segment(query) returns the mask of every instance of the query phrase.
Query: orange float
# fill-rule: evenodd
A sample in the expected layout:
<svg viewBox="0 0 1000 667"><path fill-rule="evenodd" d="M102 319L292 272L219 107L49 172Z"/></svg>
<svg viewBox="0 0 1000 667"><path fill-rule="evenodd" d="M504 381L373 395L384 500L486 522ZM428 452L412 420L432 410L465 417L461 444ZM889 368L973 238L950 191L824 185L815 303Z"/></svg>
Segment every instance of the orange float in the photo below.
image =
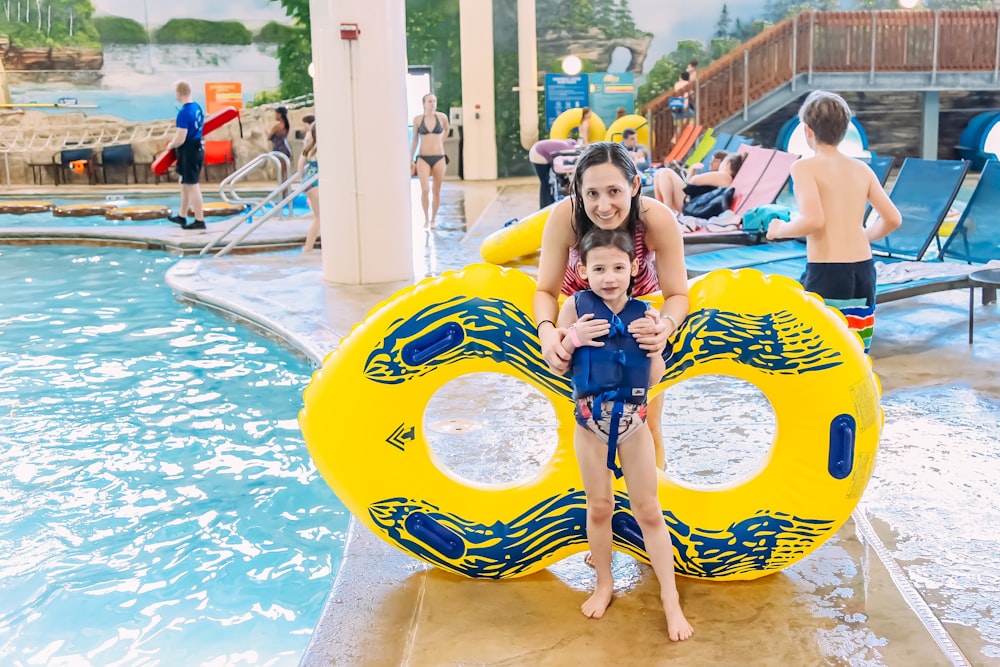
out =
<svg viewBox="0 0 1000 667"><path fill-rule="evenodd" d="M243 213L247 210L246 206L238 204L226 202L212 202L204 204L204 213L206 217L212 216L225 217L238 215Z"/></svg>
<svg viewBox="0 0 1000 667"><path fill-rule="evenodd" d="M82 217L96 215L103 215L110 209L115 208L115 204L108 202L100 202L102 203L81 204L77 204L61 206L57 206L52 209L52 215L55 217Z"/></svg>
<svg viewBox="0 0 1000 667"><path fill-rule="evenodd" d="M170 209L165 206L125 206L110 208L104 214L106 219L111 220L146 220L167 218L170 214Z"/></svg>
<svg viewBox="0 0 1000 667"><path fill-rule="evenodd" d="M52 211L53 206L52 202L32 201L9 201L0 203L0 214L28 214Z"/></svg>

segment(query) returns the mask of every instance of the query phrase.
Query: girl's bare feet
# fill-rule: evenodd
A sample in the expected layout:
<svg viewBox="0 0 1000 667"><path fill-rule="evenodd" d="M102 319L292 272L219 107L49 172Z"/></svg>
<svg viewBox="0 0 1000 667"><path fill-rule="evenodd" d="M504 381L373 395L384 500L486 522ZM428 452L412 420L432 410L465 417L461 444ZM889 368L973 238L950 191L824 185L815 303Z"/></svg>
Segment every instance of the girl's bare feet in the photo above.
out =
<svg viewBox="0 0 1000 667"><path fill-rule="evenodd" d="M692 626L687 620L682 611L679 602L679 597L676 591L670 594L661 595L661 601L662 601L667 624L668 634L671 641L682 641L691 637L694 631Z"/></svg>
<svg viewBox="0 0 1000 667"><path fill-rule="evenodd" d="M584 615L590 618L601 618L610 604L613 598L613 585L606 587L598 587L594 594L581 605L581 610Z"/></svg>

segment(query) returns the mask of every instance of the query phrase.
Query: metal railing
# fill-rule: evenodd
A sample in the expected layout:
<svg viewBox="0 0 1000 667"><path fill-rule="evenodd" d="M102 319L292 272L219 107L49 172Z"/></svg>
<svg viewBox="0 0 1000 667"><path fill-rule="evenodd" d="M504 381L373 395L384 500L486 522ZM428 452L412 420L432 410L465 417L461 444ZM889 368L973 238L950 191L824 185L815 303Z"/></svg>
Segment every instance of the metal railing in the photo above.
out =
<svg viewBox="0 0 1000 667"><path fill-rule="evenodd" d="M282 187L282 174L291 174L290 159L285 154L275 151L257 156L225 178L220 184L219 189L221 198L228 203L253 206L260 202L260 198L244 198L236 188L238 184L246 179L253 173L270 165L274 166L276 175L276 191Z"/></svg>
<svg viewBox="0 0 1000 667"><path fill-rule="evenodd" d="M869 85L874 84L879 74L914 72L927 73L927 87L934 88L941 73L964 72L985 73L993 86L1000 85L1000 10L888 10L804 13L780 22L718 59L699 72L696 90L696 123L709 127L740 114L746 117L750 106L776 89L789 84L794 92L796 79L802 74L811 85L815 73L848 73L865 75ZM650 118L654 133L653 142L665 151L672 142L674 123L668 102L679 93L671 89L650 102L642 110Z"/></svg>
<svg viewBox="0 0 1000 667"><path fill-rule="evenodd" d="M299 174L294 174L289 178L280 184L270 193L255 204L246 212L235 217L234 222L227 230L204 246L198 255L205 255L214 249L226 238L240 227L252 221L244 232L230 241L215 254L217 258L226 255L242 241L267 221L282 214L286 206L291 209L293 200L299 195L304 193L318 182L319 174L314 174L297 185L292 187ZM261 214L259 218L252 220L257 213Z"/></svg>

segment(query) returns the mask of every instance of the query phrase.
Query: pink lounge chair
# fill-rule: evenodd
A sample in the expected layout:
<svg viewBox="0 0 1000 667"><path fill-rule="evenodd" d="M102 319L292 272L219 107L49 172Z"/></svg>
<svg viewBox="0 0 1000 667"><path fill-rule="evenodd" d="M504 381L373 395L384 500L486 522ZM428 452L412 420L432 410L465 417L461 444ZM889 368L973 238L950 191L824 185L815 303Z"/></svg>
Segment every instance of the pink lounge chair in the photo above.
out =
<svg viewBox="0 0 1000 667"><path fill-rule="evenodd" d="M727 215L719 224L710 221L700 230L683 234L685 243L754 243L759 241L756 234L748 234L741 229L742 214L760 205L773 203L789 179L791 165L799 156L779 150L744 144L737 150L746 156L743 164L733 181L734 196L731 215Z"/></svg>

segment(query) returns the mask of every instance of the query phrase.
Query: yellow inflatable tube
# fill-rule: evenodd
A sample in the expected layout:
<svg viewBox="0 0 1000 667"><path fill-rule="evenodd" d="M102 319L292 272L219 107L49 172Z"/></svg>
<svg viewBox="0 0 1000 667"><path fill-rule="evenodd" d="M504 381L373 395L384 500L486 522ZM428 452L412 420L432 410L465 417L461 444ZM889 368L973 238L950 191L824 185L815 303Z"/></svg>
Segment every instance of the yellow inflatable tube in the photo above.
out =
<svg viewBox="0 0 1000 667"><path fill-rule="evenodd" d="M549 137L553 139L569 139L572 131L578 128L582 117L582 108L571 108L561 113L553 122L549 132ZM598 115L592 111L589 120L589 143L602 141L606 133L606 125Z"/></svg>
<svg viewBox="0 0 1000 667"><path fill-rule="evenodd" d="M568 379L551 373L541 358L530 307L536 283L524 273L484 264L430 279L402 291L373 310L330 354L307 388L300 423L310 452L324 478L356 517L393 546L441 569L469 577L499 579L529 574L586 548L584 494L574 457L572 404ZM775 440L758 473L724 486L702 488L677 483L661 473L658 492L673 541L676 571L683 576L724 580L754 579L782 569L811 553L838 529L854 509L871 475L883 421L879 385L858 336L848 330L843 317L789 279L747 269L715 271L690 282L692 311L669 346L666 372L657 390L706 373L734 376L758 386L772 403L777 419ZM504 485L476 484L458 477L441 466L426 442L423 414L432 395L447 382L465 373L500 372L519 378L544 394L556 409L558 445L554 455L532 480ZM646 560L641 536L621 480L615 480L614 548Z"/></svg>
<svg viewBox="0 0 1000 667"><path fill-rule="evenodd" d="M541 246L542 233L549 216L556 204L549 206L501 228L485 238L480 247L480 254L483 260L495 264L503 264L516 258L538 252Z"/></svg>
<svg viewBox="0 0 1000 667"><path fill-rule="evenodd" d="M643 116L636 114L629 114L617 119L609 126L604 138L605 141L618 142L623 141L622 132L628 128L636 129L638 143L648 147L650 146L649 139L649 125L647 119Z"/></svg>

